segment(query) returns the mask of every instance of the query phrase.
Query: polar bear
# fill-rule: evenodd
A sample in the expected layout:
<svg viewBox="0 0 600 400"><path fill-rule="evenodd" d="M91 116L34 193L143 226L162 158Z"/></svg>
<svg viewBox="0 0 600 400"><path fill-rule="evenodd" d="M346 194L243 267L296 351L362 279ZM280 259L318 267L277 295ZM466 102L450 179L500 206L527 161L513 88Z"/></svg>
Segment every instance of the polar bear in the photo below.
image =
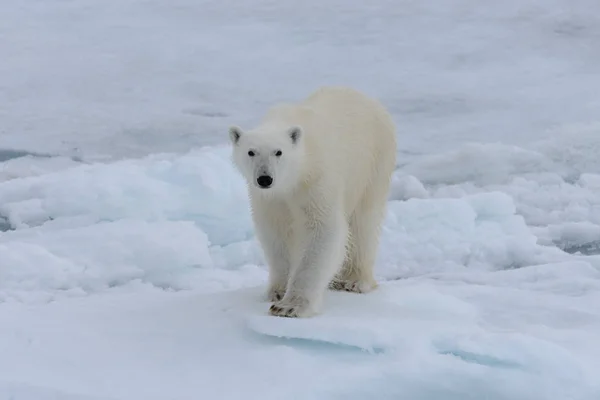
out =
<svg viewBox="0 0 600 400"><path fill-rule="evenodd" d="M272 303L269 314L286 317L309 317L319 313L327 289L364 293L377 287L373 272L378 247L381 223L384 217L391 177L396 163L396 140L393 120L381 103L351 88L339 87L322 87L299 104L285 104L272 107L257 127L246 131L237 126L229 127L229 134L232 145L232 161L246 181L256 235L263 250L269 270L268 298Z"/></svg>

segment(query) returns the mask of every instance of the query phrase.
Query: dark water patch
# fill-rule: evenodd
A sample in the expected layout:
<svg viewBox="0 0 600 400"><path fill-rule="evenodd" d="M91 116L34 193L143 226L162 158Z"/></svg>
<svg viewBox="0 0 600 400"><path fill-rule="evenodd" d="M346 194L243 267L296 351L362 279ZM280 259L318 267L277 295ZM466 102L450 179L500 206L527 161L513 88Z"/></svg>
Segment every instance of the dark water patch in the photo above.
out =
<svg viewBox="0 0 600 400"><path fill-rule="evenodd" d="M42 153L32 152L24 150L6 149L0 149L0 163L15 159L29 156L33 157L42 158L50 158L57 157L57 155ZM83 160L76 156L70 156L71 159L76 162L82 162Z"/></svg>
<svg viewBox="0 0 600 400"><path fill-rule="evenodd" d="M14 229L6 217L0 215L0 232L6 232Z"/></svg>
<svg viewBox="0 0 600 400"><path fill-rule="evenodd" d="M18 158L29 156L45 158L49 158L54 156L48 154L31 152L22 150L0 149L0 162L3 162Z"/></svg>
<svg viewBox="0 0 600 400"><path fill-rule="evenodd" d="M582 244L577 244L557 243L557 247L561 248L564 251L570 254L594 255L600 255L600 240L595 241Z"/></svg>

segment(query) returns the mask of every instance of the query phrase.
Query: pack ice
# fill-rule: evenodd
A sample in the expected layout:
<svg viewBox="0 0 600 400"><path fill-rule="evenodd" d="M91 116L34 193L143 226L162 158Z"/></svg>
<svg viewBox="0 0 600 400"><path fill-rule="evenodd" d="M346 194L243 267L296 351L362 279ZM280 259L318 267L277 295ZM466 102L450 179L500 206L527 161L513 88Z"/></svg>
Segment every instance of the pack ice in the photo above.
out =
<svg viewBox="0 0 600 400"><path fill-rule="evenodd" d="M600 398L600 154L598 46L600 5L596 0L511 1L488 4L458 0L443 3L372 1L242 2L176 1L66 2L25 0L3 3L0 24L0 400L330 399L501 400L595 400ZM312 87L337 83L354 86L383 100L398 122L398 167L394 175L375 271L381 288L367 295L328 292L323 314L309 319L273 318L261 296L268 275L254 234L244 184L230 161L226 138L228 122L249 123L273 103L303 97Z"/></svg>

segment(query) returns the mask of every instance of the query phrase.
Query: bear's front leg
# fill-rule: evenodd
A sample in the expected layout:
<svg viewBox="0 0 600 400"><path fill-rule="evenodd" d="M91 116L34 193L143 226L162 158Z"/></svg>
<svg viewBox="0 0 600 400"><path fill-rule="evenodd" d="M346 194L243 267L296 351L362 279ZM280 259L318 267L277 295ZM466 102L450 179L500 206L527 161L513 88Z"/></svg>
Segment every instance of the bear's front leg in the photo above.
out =
<svg viewBox="0 0 600 400"><path fill-rule="evenodd" d="M298 224L297 233L298 246L285 295L282 300L277 302L270 307L270 313L275 316L290 317L309 317L318 313L329 282L340 268L345 256L345 245L348 233L348 224L342 212L337 208L330 211L317 213L317 217L309 214L303 217L303 224Z"/></svg>
<svg viewBox="0 0 600 400"><path fill-rule="evenodd" d="M265 201L264 199L257 201L253 198L251 201L253 218L257 237L261 245L269 270L268 287L266 293L266 300L272 302L278 301L282 299L286 291L287 282L289 278L290 264L289 242L292 234L291 229L291 216L288 207L281 201Z"/></svg>
<svg viewBox="0 0 600 400"><path fill-rule="evenodd" d="M265 251L266 256L269 266L269 278L266 296L268 302L275 302L281 300L284 296L286 292L286 286L289 275L289 259L284 251L277 251L282 248L281 243L277 244L278 240L274 241L269 250Z"/></svg>

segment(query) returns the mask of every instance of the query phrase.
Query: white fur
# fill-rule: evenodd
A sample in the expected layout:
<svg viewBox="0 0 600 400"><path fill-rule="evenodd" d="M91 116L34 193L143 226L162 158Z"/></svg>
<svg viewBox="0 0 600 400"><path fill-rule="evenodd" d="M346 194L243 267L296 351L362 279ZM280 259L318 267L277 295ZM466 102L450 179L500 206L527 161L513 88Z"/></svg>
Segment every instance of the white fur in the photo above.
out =
<svg viewBox="0 0 600 400"><path fill-rule="evenodd" d="M396 155L395 127L389 114L379 102L349 88L326 87L318 90L301 103L276 106L270 109L258 127L245 132L238 127L230 128L234 163L246 180L257 237L264 251L269 268L268 298L275 303L270 308L271 315L305 317L319 313L326 288L364 293L377 287L373 274L381 223L384 216L391 176L395 167ZM270 188L261 188L257 181L260 175L269 175L273 180ZM254 151L254 157L248 156L248 151Z"/></svg>

